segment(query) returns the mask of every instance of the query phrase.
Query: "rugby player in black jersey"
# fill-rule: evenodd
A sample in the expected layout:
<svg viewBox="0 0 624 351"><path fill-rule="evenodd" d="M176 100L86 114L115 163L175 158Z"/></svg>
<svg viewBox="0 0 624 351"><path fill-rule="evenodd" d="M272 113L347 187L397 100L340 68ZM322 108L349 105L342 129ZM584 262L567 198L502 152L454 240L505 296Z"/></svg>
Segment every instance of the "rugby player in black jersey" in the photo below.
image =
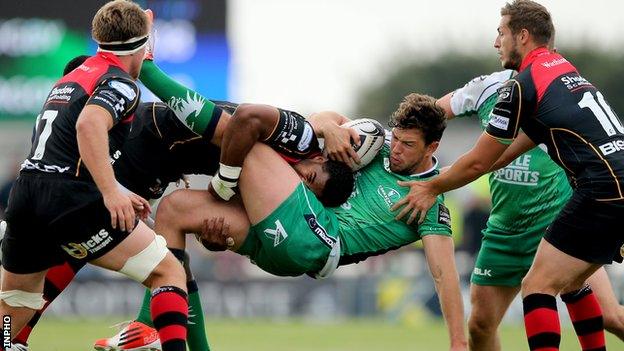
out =
<svg viewBox="0 0 624 351"><path fill-rule="evenodd" d="M149 204L139 196L119 191L110 162L109 150L120 147L127 135L140 95L134 80L138 77L151 27L151 16L131 1L117 0L100 7L93 20L92 35L99 45L98 54L88 59L82 67L59 80L48 95L37 121L37 129L30 154L24 163L12 191L7 212L7 229L2 245L3 258L0 312L4 316L3 331L5 338L0 350L11 348L8 336L14 337L34 314L46 304L42 293L45 275L48 269L69 259L75 259L120 272L152 289L151 309L164 350L186 350L186 323L188 311L185 276L182 266L166 248L162 239L135 217L135 208L143 217L149 210Z"/></svg>
<svg viewBox="0 0 624 351"><path fill-rule="evenodd" d="M410 221L432 205L434 196L466 184L489 170L521 128L532 141L527 145L545 144L552 159L566 171L574 191L572 197L549 228L539 246L532 267L521 284L528 342L531 350L559 350L560 328L555 296L560 294L567 307L583 350L606 350L601 309L590 287L585 284L586 279L603 265L622 261L624 237L619 223L624 211L624 127L599 90L580 74L572 64L562 56L547 49L547 42L555 34L550 14L542 5L526 0L516 0L501 8L501 19L495 44L504 68L518 70L519 74L498 89L498 99L486 130L473 149L458 159L448 172L427 183L404 183L412 188L410 194L395 205L395 210L405 205L397 216L402 217L411 212Z"/></svg>
<svg viewBox="0 0 624 351"><path fill-rule="evenodd" d="M192 126L184 122L179 113L161 102L139 103L136 110L130 134L122 149L111 151L116 178L122 187L151 200L160 198L169 183L179 180L186 174L198 174L213 175L219 166L219 147L223 130L238 105L230 102L216 101L213 110L200 108L199 120L195 120ZM317 139L309 123L300 115L295 112L277 109L279 117L269 123L274 125L273 132L265 141L293 166L305 183L326 206L335 206L343 202L350 194L353 182L353 175L348 166L341 162L328 160L322 156ZM45 299L50 302L65 288L77 271L85 265L81 260L71 260L66 263L53 268L46 277ZM161 93L182 88L178 95L185 96L189 90L170 79L150 61L145 64L140 76L148 87L159 92L163 100L171 98ZM129 340L125 343L110 339L95 344L102 348L114 346L123 349L141 346L156 346L159 338L141 323L130 323L120 335L140 333L147 330L146 337L153 337L152 341L138 340ZM202 350L208 348L202 313L189 316L188 345L191 350ZM180 238L167 237L168 230L158 227L158 216L155 229L165 237L173 254L188 267L188 255L175 244ZM187 287L189 295L189 305L195 310L202 311L195 281L187 268ZM37 314L14 340L15 344L26 345L28 338L43 310L39 310ZM81 65L88 56L80 56L69 62L63 75L68 74L75 69L81 69ZM139 319L151 325L151 318L148 314L143 316L139 315ZM197 125L205 125L205 129L199 130ZM194 99L204 99L198 95ZM356 133L350 128L348 133ZM349 145L348 152L353 152Z"/></svg>

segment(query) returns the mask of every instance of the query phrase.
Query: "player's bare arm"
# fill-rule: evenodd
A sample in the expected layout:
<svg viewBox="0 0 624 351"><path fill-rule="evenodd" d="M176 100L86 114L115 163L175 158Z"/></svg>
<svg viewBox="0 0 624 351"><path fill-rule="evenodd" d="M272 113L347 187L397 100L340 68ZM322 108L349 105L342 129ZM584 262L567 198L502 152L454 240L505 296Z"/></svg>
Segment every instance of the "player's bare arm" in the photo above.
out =
<svg viewBox="0 0 624 351"><path fill-rule="evenodd" d="M223 133L221 144L221 155L219 172L212 178L210 190L218 197L227 201L235 194L233 189L237 186L243 162L246 156L254 145L256 141L263 141L270 137L279 119L280 111L276 108L268 105L246 104L242 104L236 110Z"/></svg>
<svg viewBox="0 0 624 351"><path fill-rule="evenodd" d="M489 171L495 171L506 166L514 160L523 154L537 146L527 135L523 133L519 133L518 137L511 144L504 152L495 163Z"/></svg>
<svg viewBox="0 0 624 351"><path fill-rule="evenodd" d="M436 105L441 108L445 111L445 116L448 120L452 119L456 116L455 115L452 110L451 105L451 97L453 96L453 92L450 92L445 95L437 100L436 101Z"/></svg>
<svg viewBox="0 0 624 351"><path fill-rule="evenodd" d="M77 140L80 154L85 165L89 170L98 188L102 193L106 207L110 210L112 227L116 228L118 223L121 230L133 230L135 217L132 201L118 189L112 166L109 159L109 149L108 132L113 126L113 120L108 111L98 106L86 106L81 113L76 124Z"/></svg>
<svg viewBox="0 0 624 351"><path fill-rule="evenodd" d="M430 234L422 238L426 259L438 294L444 318L449 332L450 344L450 350L454 351L467 350L467 340L464 325L464 314L458 274L454 256L454 246L452 237L441 235Z"/></svg>
<svg viewBox="0 0 624 351"><path fill-rule="evenodd" d="M265 140L270 136L274 129L279 118L279 110L273 106L254 104L241 104L236 110L223 134L223 139L221 145L221 163L235 167L241 167L246 156L256 142Z"/></svg>

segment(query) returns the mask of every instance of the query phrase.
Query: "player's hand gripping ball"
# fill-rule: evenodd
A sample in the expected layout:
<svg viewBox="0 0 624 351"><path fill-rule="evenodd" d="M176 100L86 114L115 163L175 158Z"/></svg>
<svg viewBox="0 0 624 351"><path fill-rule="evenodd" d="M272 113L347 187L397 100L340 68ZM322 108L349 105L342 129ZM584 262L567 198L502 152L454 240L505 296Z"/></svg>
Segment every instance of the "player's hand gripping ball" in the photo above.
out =
<svg viewBox="0 0 624 351"><path fill-rule="evenodd" d="M360 142L359 146L354 144L351 145L360 158L361 162L354 165L353 170L356 171L368 165L375 157L381 149L384 143L385 135L384 129L378 121L368 118L361 118L353 120L342 125L343 126L352 128L356 130L360 138Z"/></svg>

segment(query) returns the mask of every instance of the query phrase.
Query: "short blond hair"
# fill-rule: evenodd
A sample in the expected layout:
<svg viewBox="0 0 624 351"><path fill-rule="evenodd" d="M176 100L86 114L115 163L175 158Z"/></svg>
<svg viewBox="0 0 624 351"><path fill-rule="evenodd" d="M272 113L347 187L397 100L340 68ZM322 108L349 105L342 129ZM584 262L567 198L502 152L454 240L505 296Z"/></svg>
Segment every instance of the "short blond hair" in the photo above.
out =
<svg viewBox="0 0 624 351"><path fill-rule="evenodd" d="M99 9L95 15L92 22L92 36L94 40L101 43L121 41L125 41L135 37L147 35L149 29L147 16L140 6L133 2L125 0L114 0L106 4Z"/></svg>

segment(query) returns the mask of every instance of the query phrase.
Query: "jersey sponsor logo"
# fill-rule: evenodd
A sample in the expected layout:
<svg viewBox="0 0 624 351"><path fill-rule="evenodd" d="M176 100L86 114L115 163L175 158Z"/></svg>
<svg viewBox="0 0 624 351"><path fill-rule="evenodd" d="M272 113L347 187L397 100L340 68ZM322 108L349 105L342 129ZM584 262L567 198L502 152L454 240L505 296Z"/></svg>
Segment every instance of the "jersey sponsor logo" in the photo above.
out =
<svg viewBox="0 0 624 351"><path fill-rule="evenodd" d="M109 106L116 111L115 105L110 101L108 99L101 96L95 96L91 99L96 100L98 100L103 102Z"/></svg>
<svg viewBox="0 0 624 351"><path fill-rule="evenodd" d="M384 157L383 161L383 165L384 169L388 172L391 172L390 165L390 161L388 157Z"/></svg>
<svg viewBox="0 0 624 351"><path fill-rule="evenodd" d="M537 186L540 176L540 172L530 170L531 155L525 154L519 157L507 166L494 172L494 179L500 182L519 185L530 186Z"/></svg>
<svg viewBox="0 0 624 351"><path fill-rule="evenodd" d="M157 178L154 185L153 185L148 189L151 193L151 197L154 198L159 198L164 192L166 187L163 187L162 181L158 178Z"/></svg>
<svg viewBox="0 0 624 351"><path fill-rule="evenodd" d="M473 274L479 276L483 276L492 277L492 270L490 269L484 269L476 267L475 267L473 271Z"/></svg>
<svg viewBox="0 0 624 351"><path fill-rule="evenodd" d="M116 150L111 157L111 165L113 165L117 159L118 160L121 156L122 152L120 150Z"/></svg>
<svg viewBox="0 0 624 351"><path fill-rule="evenodd" d="M392 188L379 185L377 191L378 195L382 198L388 207L390 207L400 199L400 193L396 190Z"/></svg>
<svg viewBox="0 0 624 351"><path fill-rule="evenodd" d="M441 224L451 227L451 221L450 212L447 207L443 204L439 204L438 209L438 223Z"/></svg>
<svg viewBox="0 0 624 351"><path fill-rule="evenodd" d="M491 113L490 118L489 124L499 129L504 130L508 130L510 120L509 118L498 115Z"/></svg>
<svg viewBox="0 0 624 351"><path fill-rule="evenodd" d="M289 134L289 132L285 131L281 133L280 138L281 136L280 143L284 144L288 144L290 142L295 140L296 139L296 135L293 134Z"/></svg>
<svg viewBox="0 0 624 351"><path fill-rule="evenodd" d="M498 101L501 102L511 102L511 99L514 86L510 86L506 86L502 87L497 90L498 97Z"/></svg>
<svg viewBox="0 0 624 351"><path fill-rule="evenodd" d="M584 78L580 76L575 76L565 75L560 78L560 79L563 84L570 90L583 86L592 86L592 84Z"/></svg>
<svg viewBox="0 0 624 351"><path fill-rule="evenodd" d="M336 240L327 234L327 232L318 222L315 216L310 214L304 214L304 217L308 226L317 237L326 245L331 248L335 244Z"/></svg>
<svg viewBox="0 0 624 351"><path fill-rule="evenodd" d="M624 140L619 139L621 140L616 140L608 142L599 146L601 153L605 156L612 154L616 152L624 150Z"/></svg>
<svg viewBox="0 0 624 351"><path fill-rule="evenodd" d="M90 253L95 253L103 248L113 241L113 239L110 235L105 229L101 229L97 234L91 236L91 239L80 243L69 243L66 245L60 245L68 254L77 259L82 259L86 257Z"/></svg>
<svg viewBox="0 0 624 351"><path fill-rule="evenodd" d="M565 58L561 57L562 58L555 59L551 61L541 63L542 66L546 68L551 68L567 62L568 62Z"/></svg>
<svg viewBox="0 0 624 351"><path fill-rule="evenodd" d="M123 113L123 112L125 108L125 101L122 97L114 106L114 111L115 109L116 113Z"/></svg>
<svg viewBox="0 0 624 351"><path fill-rule="evenodd" d="M303 151L309 148L314 133L313 132L312 128L308 123L304 124L304 128L301 139L298 144L296 148L300 151Z"/></svg>
<svg viewBox="0 0 624 351"><path fill-rule="evenodd" d="M287 233L279 219L275 221L275 229L270 229L268 228L264 230L264 234L269 238L273 240L273 246L276 247L281 243L288 237L288 233Z"/></svg>
<svg viewBox="0 0 624 351"><path fill-rule="evenodd" d="M90 67L84 64L81 64L77 69L87 72L91 69Z"/></svg>
<svg viewBox="0 0 624 351"><path fill-rule="evenodd" d="M74 87L68 86L67 85L60 87L56 87L51 91L47 100L47 102L54 101L62 101L66 102L70 100L71 99L71 95L75 89Z"/></svg>
<svg viewBox="0 0 624 351"><path fill-rule="evenodd" d="M69 170L71 168L68 166L64 167L53 165L47 165L36 162L32 162L27 159L21 164L20 171L25 169L30 170L35 170L44 172L49 173L63 173Z"/></svg>
<svg viewBox="0 0 624 351"><path fill-rule="evenodd" d="M108 84L109 86L124 96L131 101L135 99L137 95L134 89L129 85L125 83L115 80L111 80Z"/></svg>

